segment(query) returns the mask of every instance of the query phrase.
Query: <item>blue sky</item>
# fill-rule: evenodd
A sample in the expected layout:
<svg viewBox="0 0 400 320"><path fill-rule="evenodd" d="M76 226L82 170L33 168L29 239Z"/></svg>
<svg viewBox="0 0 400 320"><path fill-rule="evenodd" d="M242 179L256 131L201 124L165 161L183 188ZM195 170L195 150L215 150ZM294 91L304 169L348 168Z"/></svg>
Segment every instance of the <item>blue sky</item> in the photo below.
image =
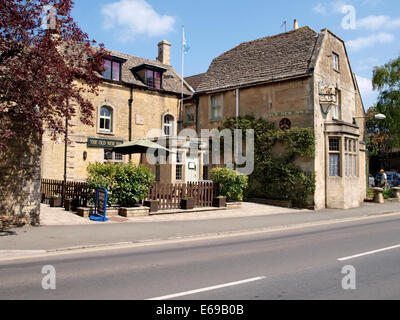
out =
<svg viewBox="0 0 400 320"><path fill-rule="evenodd" d="M400 2L396 0L306 0L302 1L284 0L277 1L263 0L234 1L230 0L204 0L200 1L176 0L76 0L72 15L82 29L89 34L90 38L105 44L106 48L145 58L155 59L157 55L157 43L165 39L172 43L171 61L174 68L181 73L181 40L182 25L185 26L186 40L191 49L185 56L185 76L206 72L212 59L242 42L284 32L283 21L287 20L287 30L292 29L294 18L298 19L300 26L308 26L317 31L327 27L346 42L352 68L357 76L366 109L376 102L377 93L372 91L371 81L373 66L382 65L400 55Z"/></svg>

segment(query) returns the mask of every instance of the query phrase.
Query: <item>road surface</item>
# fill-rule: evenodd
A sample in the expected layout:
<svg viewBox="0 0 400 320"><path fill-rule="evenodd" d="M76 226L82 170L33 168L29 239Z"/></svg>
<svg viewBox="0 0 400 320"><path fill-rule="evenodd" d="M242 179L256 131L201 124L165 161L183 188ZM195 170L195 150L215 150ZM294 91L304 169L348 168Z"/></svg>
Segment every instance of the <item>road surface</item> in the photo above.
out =
<svg viewBox="0 0 400 320"><path fill-rule="evenodd" d="M275 300L296 299L400 299L400 215L379 218L275 232L249 233L226 237L197 240L185 240L125 248L85 250L78 252L59 253L49 256L45 254L34 258L24 259L0 260L0 299L82 299L87 300L102 299L145 300L149 299L164 300ZM355 290L343 290L343 278L353 276L347 283L355 286ZM42 273L44 266L54 266L55 277L50 273ZM55 278L55 289L43 290L43 283L51 284Z"/></svg>

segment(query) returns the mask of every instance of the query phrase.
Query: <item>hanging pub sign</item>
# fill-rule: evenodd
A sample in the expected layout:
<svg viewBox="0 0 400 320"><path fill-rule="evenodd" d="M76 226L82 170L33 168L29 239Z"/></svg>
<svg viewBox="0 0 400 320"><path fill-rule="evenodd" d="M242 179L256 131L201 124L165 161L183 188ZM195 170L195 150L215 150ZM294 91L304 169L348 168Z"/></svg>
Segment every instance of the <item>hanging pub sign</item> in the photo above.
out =
<svg viewBox="0 0 400 320"><path fill-rule="evenodd" d="M108 192L106 188L97 188L96 191L95 210L94 214L90 216L90 220L95 221L101 222L105 222L109 220L106 216L107 208Z"/></svg>

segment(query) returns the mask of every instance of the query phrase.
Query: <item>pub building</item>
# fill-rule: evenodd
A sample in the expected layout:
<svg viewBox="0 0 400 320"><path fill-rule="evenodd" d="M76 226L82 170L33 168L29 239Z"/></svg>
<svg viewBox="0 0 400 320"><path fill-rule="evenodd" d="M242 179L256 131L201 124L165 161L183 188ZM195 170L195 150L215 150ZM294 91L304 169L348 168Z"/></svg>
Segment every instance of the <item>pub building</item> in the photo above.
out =
<svg viewBox="0 0 400 320"><path fill-rule="evenodd" d="M41 166L42 178L60 180L64 179L64 168L68 181L85 181L87 177L87 168L89 163L100 162L111 162L115 163L132 161L136 164L143 163L151 168L158 181L171 183L201 180L201 153L189 162L197 165L186 165L187 150L179 142L175 150L170 150L178 155L178 160L171 164L150 166L140 155L124 155L112 152L112 148L121 144L142 139L157 141L161 139L174 139L179 130L178 126L181 121L181 115L182 79L170 64L170 54L171 44L164 40L158 44L158 58L154 60L145 59L117 52L111 52L111 60L104 59L104 65L106 70L103 75L104 81L100 86L101 90L99 96L93 95L88 96L96 109L94 113L94 127L83 125L79 119L79 112L68 124L68 138L71 142L66 146L61 136L57 141L53 141L47 133L43 134ZM184 81L183 92L184 99L193 95L193 89ZM149 137L149 133L155 129L160 132Z"/></svg>

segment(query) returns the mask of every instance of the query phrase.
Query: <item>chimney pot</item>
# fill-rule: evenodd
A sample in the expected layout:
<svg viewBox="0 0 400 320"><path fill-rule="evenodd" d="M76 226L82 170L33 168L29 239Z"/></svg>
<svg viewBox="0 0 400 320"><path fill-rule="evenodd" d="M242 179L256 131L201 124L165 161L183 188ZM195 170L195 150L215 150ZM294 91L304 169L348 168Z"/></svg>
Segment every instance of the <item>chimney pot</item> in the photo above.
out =
<svg viewBox="0 0 400 320"><path fill-rule="evenodd" d="M298 20L296 18L294 21L294 30L300 29L299 28Z"/></svg>
<svg viewBox="0 0 400 320"><path fill-rule="evenodd" d="M171 65L170 55L171 49L171 43L170 43L165 40L164 40L159 43L158 44L158 55L157 60L166 65Z"/></svg>

